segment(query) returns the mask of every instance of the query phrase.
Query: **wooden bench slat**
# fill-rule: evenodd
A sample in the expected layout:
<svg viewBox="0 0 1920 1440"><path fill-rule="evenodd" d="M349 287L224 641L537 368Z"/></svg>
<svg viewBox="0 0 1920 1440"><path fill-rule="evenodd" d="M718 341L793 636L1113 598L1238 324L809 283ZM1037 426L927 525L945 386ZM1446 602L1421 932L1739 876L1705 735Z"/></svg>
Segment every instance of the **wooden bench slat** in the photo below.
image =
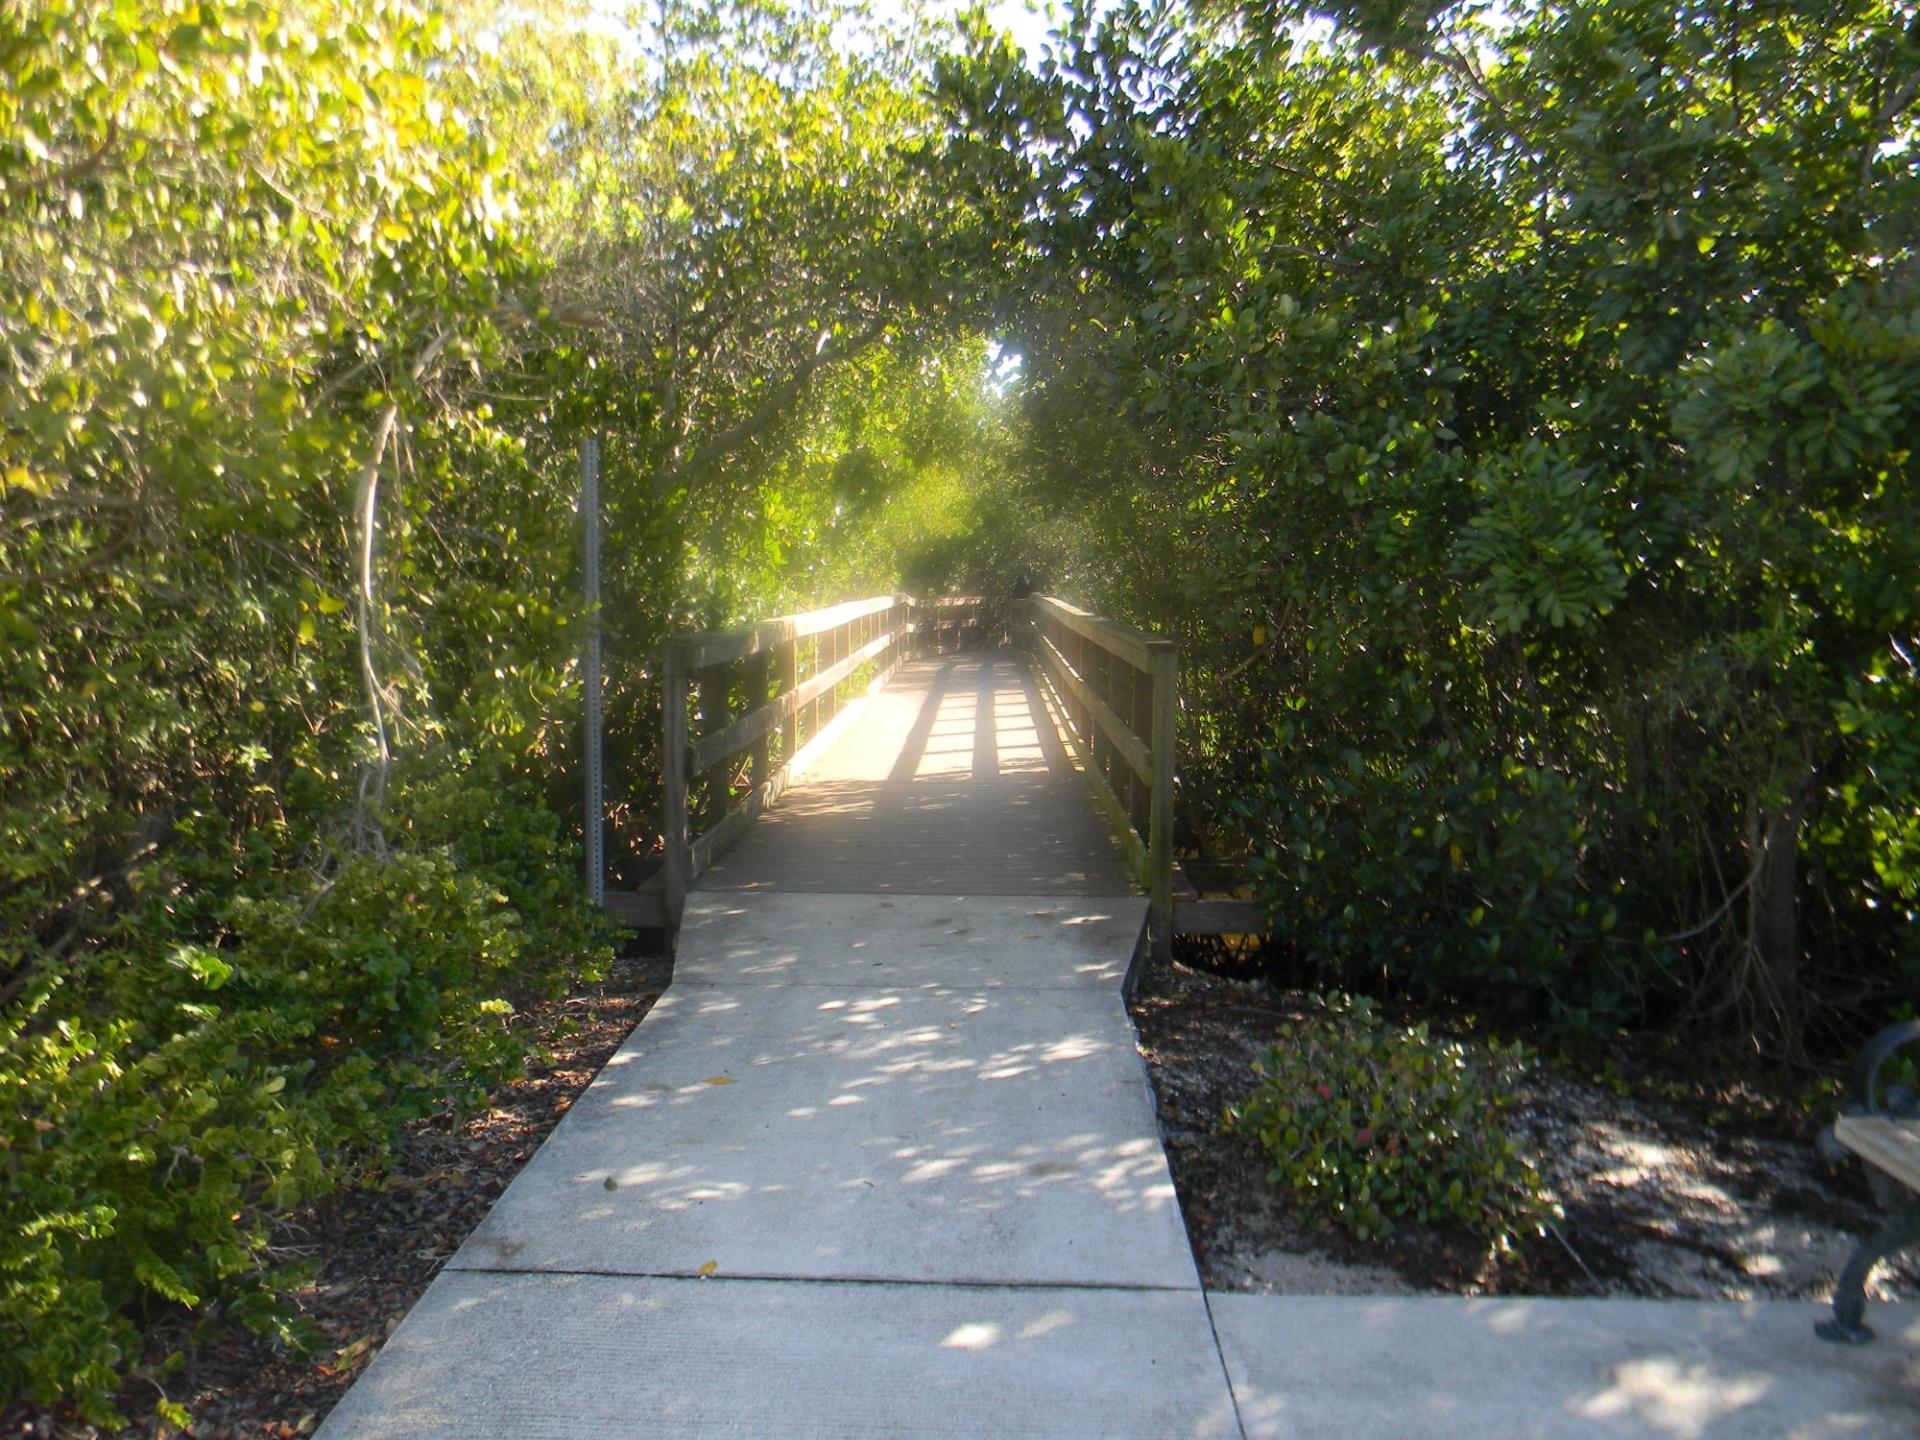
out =
<svg viewBox="0 0 1920 1440"><path fill-rule="evenodd" d="M1834 1135L1844 1147L1916 1191L1920 1191L1920 1121L1897 1120L1882 1116L1842 1116L1835 1120Z"/></svg>

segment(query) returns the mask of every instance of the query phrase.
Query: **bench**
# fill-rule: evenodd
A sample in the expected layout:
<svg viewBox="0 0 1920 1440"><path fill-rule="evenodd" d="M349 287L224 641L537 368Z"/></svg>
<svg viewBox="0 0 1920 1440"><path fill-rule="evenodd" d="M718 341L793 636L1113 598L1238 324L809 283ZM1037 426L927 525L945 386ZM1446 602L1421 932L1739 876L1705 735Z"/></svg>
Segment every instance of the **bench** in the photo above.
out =
<svg viewBox="0 0 1920 1440"><path fill-rule="evenodd" d="M1873 1331L1863 1323L1866 1283L1877 1262L1920 1242L1920 1096L1907 1086L1891 1085L1882 1094L1879 1081L1881 1069L1904 1046L1920 1041L1920 1021L1905 1021L1886 1027L1869 1040L1856 1058L1845 1108L1832 1127L1833 1140L1865 1162L1872 1190L1887 1213L1882 1228L1858 1244L1843 1268L1832 1302L1833 1317L1815 1326L1821 1338L1838 1343L1859 1344L1872 1339Z"/></svg>

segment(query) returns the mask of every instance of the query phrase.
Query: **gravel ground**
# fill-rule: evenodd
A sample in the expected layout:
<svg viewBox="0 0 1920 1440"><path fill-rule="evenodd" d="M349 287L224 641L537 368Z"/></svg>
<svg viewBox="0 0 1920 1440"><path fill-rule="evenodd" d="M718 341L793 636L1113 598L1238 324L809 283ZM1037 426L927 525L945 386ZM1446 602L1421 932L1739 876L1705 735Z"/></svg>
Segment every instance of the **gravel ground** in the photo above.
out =
<svg viewBox="0 0 1920 1440"><path fill-rule="evenodd" d="M285 1217L282 1240L287 1258L316 1257L321 1263L316 1279L295 1297L314 1340L304 1355L244 1333L223 1335L191 1350L183 1368L165 1380L167 1395L191 1411L193 1440L289 1440L311 1434L532 1153L665 989L672 965L664 956L617 959L606 980L527 1014L541 1044L527 1074L496 1091L487 1107L455 1123L440 1115L407 1125L388 1168L362 1186ZM0 1412L0 1437L81 1440L99 1433L65 1412L44 1413L15 1406ZM134 1384L120 1398L120 1408L136 1422L121 1435L156 1437L181 1434L152 1415L153 1385ZM184 1336L155 1334L153 1359L185 1346Z"/></svg>
<svg viewBox="0 0 1920 1440"><path fill-rule="evenodd" d="M1266 1177L1267 1163L1245 1140L1220 1133L1221 1112L1252 1088L1251 1065L1281 1023L1304 1016L1304 996L1178 964L1149 973L1132 1009L1155 1088L1176 1187L1205 1283L1212 1289L1279 1293L1424 1293L1825 1300L1855 1237L1877 1224L1877 1213L1855 1160L1828 1167L1814 1145L1817 1126L1795 1110L1740 1086L1709 1095L1643 1064L1619 1058L1604 1083L1543 1060L1530 1067L1516 1111L1519 1129L1566 1215L1554 1236L1532 1237L1507 1254L1493 1254L1470 1234L1405 1226L1383 1240L1367 1243L1304 1223ZM1876 1274L1881 1298L1920 1298L1920 1256Z"/></svg>

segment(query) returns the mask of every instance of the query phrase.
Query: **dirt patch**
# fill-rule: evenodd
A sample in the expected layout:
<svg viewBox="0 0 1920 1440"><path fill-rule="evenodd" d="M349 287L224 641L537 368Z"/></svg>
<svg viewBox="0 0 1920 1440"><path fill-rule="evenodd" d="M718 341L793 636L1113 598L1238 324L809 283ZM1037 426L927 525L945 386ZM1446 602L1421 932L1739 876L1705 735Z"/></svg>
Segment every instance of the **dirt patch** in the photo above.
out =
<svg viewBox="0 0 1920 1440"><path fill-rule="evenodd" d="M245 1333L228 1333L191 1348L185 1335L154 1335L152 1361L187 1347L186 1364L163 1382L168 1396L192 1412L194 1440L287 1440L311 1434L538 1146L657 999L671 978L671 960L663 957L621 957L604 980L525 1015L540 1040L527 1074L494 1092L487 1107L463 1119L432 1116L406 1126L388 1167L360 1187L283 1217L280 1252L287 1260L318 1259L318 1276L294 1296L311 1345L303 1355ZM0 1414L0 1435L77 1440L99 1433L71 1416L12 1407ZM136 1423L121 1435L157 1437L181 1433L153 1418L154 1387L135 1383L120 1398L120 1406Z"/></svg>
<svg viewBox="0 0 1920 1440"><path fill-rule="evenodd" d="M1221 1133L1221 1112L1251 1089L1253 1062L1283 1022L1305 1016L1302 995L1179 965L1150 972L1131 1007L1153 1081L1173 1176L1203 1279L1210 1289L1280 1293L1409 1293L1825 1300L1854 1240L1880 1220L1855 1160L1824 1161L1815 1142L1818 1126L1791 1107L1740 1086L1705 1094L1627 1059L1598 1080L1545 1061L1534 1064L1522 1084L1516 1124L1565 1214L1554 1235L1529 1238L1508 1254L1495 1254L1469 1233L1404 1225L1385 1239L1364 1243L1304 1221L1267 1177L1268 1164L1245 1140ZM1920 1257L1909 1256L1875 1275L1880 1299L1920 1297Z"/></svg>

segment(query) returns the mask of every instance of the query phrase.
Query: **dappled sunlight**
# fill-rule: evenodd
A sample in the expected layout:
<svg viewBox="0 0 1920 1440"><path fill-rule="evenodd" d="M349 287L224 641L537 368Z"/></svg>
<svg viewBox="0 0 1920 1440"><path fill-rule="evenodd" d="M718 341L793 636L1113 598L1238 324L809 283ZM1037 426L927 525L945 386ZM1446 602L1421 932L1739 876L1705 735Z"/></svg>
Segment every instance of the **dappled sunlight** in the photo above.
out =
<svg viewBox="0 0 1920 1440"><path fill-rule="evenodd" d="M501 1201L471 1248L481 1263L670 1275L733 1274L1190 1288L1196 1277L1120 990L1145 917L1022 661L993 653L910 663L815 760L806 778L714 867L689 898L672 988ZM986 1348L1012 1343L1011 1330L963 1334ZM1070 1323L1055 1314L1030 1332L1037 1339Z"/></svg>
<svg viewBox="0 0 1920 1440"><path fill-rule="evenodd" d="M1191 1274L1175 1200L1114 974L1092 987L1077 978L1088 957L1061 967L1050 989L930 983L907 988L844 983L862 962L849 945L826 985L746 978L761 968L752 945L722 947L743 978L735 987L708 980L641 1027L525 1173L551 1170L540 1205L520 1208L520 1185L501 1202L486 1231L519 1242L511 1263L538 1267L547 1237L564 1230L568 1253L598 1267L681 1274L713 1257L737 1273L787 1274L829 1252L855 1273L991 1280L1014 1275L1063 1281ZM1090 942L1123 954L1132 938L1103 920L1112 907L1036 909L1020 901L973 919L991 935L1011 927L1045 950ZM913 921L938 933L976 929L930 901ZM1158 1238L1149 1246L1127 1239L1141 1222ZM961 935L944 965L965 966Z"/></svg>
<svg viewBox="0 0 1920 1440"><path fill-rule="evenodd" d="M832 792L839 784L891 781L895 786L960 779L979 781L1009 777L1072 777L1072 767L1056 720L1033 684L1024 660L1000 651L908 664L874 700L860 720L809 767L807 790ZM848 799L841 803L855 808L862 802Z"/></svg>
<svg viewBox="0 0 1920 1440"><path fill-rule="evenodd" d="M1745 1440L1751 1436L1847 1437L1909 1434L1914 1380L1920 1379L1920 1323L1882 1337L1892 1344L1847 1351L1819 1345L1810 1334L1811 1306L1696 1303L1681 1301L1214 1295L1210 1306L1248 1437L1301 1434L1302 1418L1340 1414L1353 1432L1430 1435L1633 1435L1658 1440Z"/></svg>
<svg viewBox="0 0 1920 1440"><path fill-rule="evenodd" d="M1758 1375L1727 1375L1709 1362L1683 1363L1664 1355L1624 1362L1615 1369L1608 1384L1596 1394L1569 1405L1570 1411L1589 1421L1615 1421L1630 1418L1660 1434L1692 1440L1707 1434L1716 1423L1758 1402L1772 1390L1772 1380Z"/></svg>
<svg viewBox="0 0 1920 1440"><path fill-rule="evenodd" d="M985 1349L1000 1342L1003 1337L1000 1327L994 1324L973 1322L961 1325L955 1328L942 1343L944 1348L975 1350Z"/></svg>
<svg viewBox="0 0 1920 1440"><path fill-rule="evenodd" d="M768 1284L718 1266L688 1276L446 1272L386 1345L386 1352L336 1412L336 1433L390 1437L672 1434L819 1435L866 1434L1228 1436L1236 1433L1198 1294L967 1286ZM815 1259L829 1269L844 1260L838 1247L825 1243ZM1144 1396L1134 1382L1150 1373L1158 1387ZM798 1368L813 1382L794 1388L785 1378Z"/></svg>
<svg viewBox="0 0 1920 1440"><path fill-rule="evenodd" d="M1122 981L1142 924L1145 902L1121 897L989 900L984 897L895 895L877 890L864 895L786 894L756 897L743 915L731 906L711 921L699 911L689 911L687 955L678 966L672 998L712 988L729 996L766 987L805 986L819 991L814 1001L824 1015L843 1009L861 994L908 991L949 993L975 1014L996 994L1009 988L1110 987ZM726 927L725 944L706 944L716 925Z"/></svg>

